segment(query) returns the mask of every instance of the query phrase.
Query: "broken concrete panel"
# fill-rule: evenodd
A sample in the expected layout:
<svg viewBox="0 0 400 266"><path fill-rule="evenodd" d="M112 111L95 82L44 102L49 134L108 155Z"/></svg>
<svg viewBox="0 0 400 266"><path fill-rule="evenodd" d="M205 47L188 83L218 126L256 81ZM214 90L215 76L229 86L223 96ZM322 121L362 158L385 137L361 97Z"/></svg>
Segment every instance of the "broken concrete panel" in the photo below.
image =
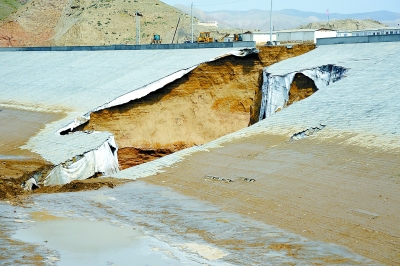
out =
<svg viewBox="0 0 400 266"><path fill-rule="evenodd" d="M199 66L197 63L196 65L183 69L177 71L158 80L152 81L152 82L134 90L127 93L119 96L114 99L91 110L85 114L74 119L74 121L62 128L57 131L60 133L68 130L71 131L75 128L85 123L90 120L90 114L94 112L120 105L124 104L136 99L139 99L149 94L182 77L186 74L190 72ZM230 55L241 57L243 57L253 53L258 53L258 50L254 48L241 48L243 49L230 51L227 53L217 56L206 61L201 63L209 62L217 60Z"/></svg>
<svg viewBox="0 0 400 266"><path fill-rule="evenodd" d="M119 171L117 152L118 148L112 136L106 142L96 149L85 153L81 156L78 156L62 164L57 165L44 179L42 183L46 186L51 185L61 185L69 183L75 180L82 180L94 176L97 172L106 175L110 175Z"/></svg>
<svg viewBox="0 0 400 266"><path fill-rule="evenodd" d="M315 125L326 125L325 129L312 136L317 139L330 138L342 138L348 143L379 150L390 150L399 153L400 141L400 88L398 83L400 58L400 43L375 43L373 44L355 44L322 46L306 54L280 62L269 67L266 72L271 76L288 78L288 73L297 73L307 69L311 70L319 66L341 66L345 69L351 69L340 82L330 82L328 87L323 87L311 97L255 124L201 146L197 146L171 154L154 161L120 171L114 177L135 179L157 174L197 152L206 152L212 149L224 146L224 144L257 135L278 135L288 140L295 132L301 132ZM320 84L326 85L326 80L337 80L336 75L332 75ZM340 71L334 71L341 76ZM290 82L286 83L290 86Z"/></svg>
<svg viewBox="0 0 400 266"><path fill-rule="evenodd" d="M311 127L307 129L300 132L294 134L290 139L291 140L299 140L310 136L325 128L326 126L327 125L320 124L314 127Z"/></svg>
<svg viewBox="0 0 400 266"><path fill-rule="evenodd" d="M22 148L38 153L45 159L56 166L46 178L45 184L62 184L75 179L87 178L98 172L109 175L118 171L117 154L111 155L113 149L98 149L109 144L112 134L105 132L94 132L90 134L84 132L62 135L58 133L64 129L70 129L87 121L92 111L117 105L145 95L184 75L202 63L212 61L229 55L244 56L250 53L257 53L257 49L251 48L210 49L131 51L126 50L110 51L68 51L14 52L2 51L0 58L0 90L2 94L0 105L5 105L16 108L25 108L50 112L61 112L66 113L66 117L61 120L49 124L26 144ZM69 163L78 156L84 156L71 164ZM111 160L105 163L101 160Z"/></svg>
<svg viewBox="0 0 400 266"><path fill-rule="evenodd" d="M301 70L283 75L273 75L268 72L268 68L264 69L263 74L262 99L260 111L260 120L267 118L279 110L285 107L289 99L289 95L290 87L296 74L299 73L303 74L313 80L317 88L320 89L343 78L348 69L342 67L328 64L330 65L327 65Z"/></svg>

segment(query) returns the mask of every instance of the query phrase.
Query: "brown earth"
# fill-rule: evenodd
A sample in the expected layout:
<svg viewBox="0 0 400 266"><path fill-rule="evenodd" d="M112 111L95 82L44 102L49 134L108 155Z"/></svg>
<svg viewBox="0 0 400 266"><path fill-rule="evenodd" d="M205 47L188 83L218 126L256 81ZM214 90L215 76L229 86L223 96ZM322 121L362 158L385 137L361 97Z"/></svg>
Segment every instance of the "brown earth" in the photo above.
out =
<svg viewBox="0 0 400 266"><path fill-rule="evenodd" d="M295 102L301 101L302 100L310 96L318 90L313 80L301 73L297 73L294 78L291 85L289 93L289 99L286 105L288 106Z"/></svg>
<svg viewBox="0 0 400 266"><path fill-rule="evenodd" d="M3 108L0 113L0 200L6 200L14 204L22 204L22 200L33 193L23 191L21 184L30 178L35 173L40 172L47 173L54 165L42 159L39 155L29 151L18 148L26 143L30 138L44 128L45 124L61 118L64 114L45 113ZM123 180L105 179L94 178L94 179L73 182L64 186L45 187L34 190L34 193L70 192L74 191L98 189L103 186L114 187L115 185L127 182Z"/></svg>
<svg viewBox="0 0 400 266"><path fill-rule="evenodd" d="M398 215L400 180L400 169L398 165L400 154L377 150L371 150L343 143L350 136L341 138L321 139L315 136L297 141L289 141L289 137L261 134L223 144L223 148L211 149L207 152L197 152L170 168L164 168L165 172L143 179L149 183L173 188L178 192L215 204L225 211L237 213L276 226L312 239L319 240L344 246L359 254L386 265L400 265L400 216ZM277 244L268 249L283 249L294 256L300 247L288 245L283 247ZM326 261L326 265L355 264L342 259L332 258ZM207 174L233 180L233 182L223 182L207 178ZM244 182L251 179L256 182Z"/></svg>

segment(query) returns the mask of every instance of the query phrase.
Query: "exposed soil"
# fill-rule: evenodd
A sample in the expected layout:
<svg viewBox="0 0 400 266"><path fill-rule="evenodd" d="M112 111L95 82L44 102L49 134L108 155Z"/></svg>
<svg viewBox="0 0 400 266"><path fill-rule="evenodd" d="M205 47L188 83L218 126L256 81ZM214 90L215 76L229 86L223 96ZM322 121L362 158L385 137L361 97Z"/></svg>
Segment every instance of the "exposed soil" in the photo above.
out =
<svg viewBox="0 0 400 266"><path fill-rule="evenodd" d="M21 185L24 181L28 180L31 175L46 168L51 167L51 164L48 163L41 159L25 159L20 160L1 160L0 167L0 200L9 200L19 202L19 196L25 194L21 187Z"/></svg>
<svg viewBox="0 0 400 266"><path fill-rule="evenodd" d="M85 130L108 131L114 134L117 143L120 149L118 155L122 169L144 163L185 148L207 143L224 135L231 133L255 123L259 120L259 111L261 100L262 69L266 66L288 58L300 55L314 49L315 45L295 45L291 48L280 46L271 47L263 46L259 47L260 53L242 58L231 56L201 65L190 73L158 90L140 99L118 106L92 113L90 121L74 130ZM298 76L291 92L291 102L301 100L311 95L316 89L314 83L305 76Z"/></svg>
<svg viewBox="0 0 400 266"><path fill-rule="evenodd" d="M302 100L310 96L318 90L313 80L301 73L297 73L294 78L290 88L289 95L289 99L286 105L288 106L295 102L301 101Z"/></svg>
<svg viewBox="0 0 400 266"><path fill-rule="evenodd" d="M128 168L147 162L155 160L164 156L175 152L177 150L167 150L163 149L151 150L143 150L130 147L126 147L128 148L123 148L118 150L119 161L120 169L122 170Z"/></svg>
<svg viewBox="0 0 400 266"><path fill-rule="evenodd" d="M143 98L124 105L93 113L90 122L76 130L90 130L109 131L113 133L120 148L118 154L121 170L159 158L185 148L206 143L226 134L236 131L258 121L258 116L261 98L261 73L264 66L307 52L315 48L315 45L295 45L290 50L284 46L268 47L259 47L261 53L241 58L232 56L202 65L184 77ZM18 148L47 124L63 115L58 114L40 113L9 109L1 109L2 125L0 129L0 145L2 149L0 160L0 199L19 202L21 198L32 193L22 191L21 184L36 172L49 169L53 166L34 153ZM89 180L77 181L65 185L37 189L33 193L71 192L82 190L98 189L103 186L111 187L124 181L94 178Z"/></svg>
<svg viewBox="0 0 400 266"><path fill-rule="evenodd" d="M40 172L47 173L54 165L44 160L38 155L27 150L22 150L19 147L26 143L31 137L44 128L45 124L63 117L63 114L44 113L27 111L21 110L0 108L0 146L1 150L0 157L0 200L6 200L14 204L21 204L26 196L31 195L33 192L26 192L21 188L21 184L30 178L35 173ZM103 179L95 178L82 181L76 181L63 186L44 187L34 190L33 193L73 192L74 191L98 189L104 186L113 187L117 184L128 182L123 180Z"/></svg>
<svg viewBox="0 0 400 266"><path fill-rule="evenodd" d="M34 194L47 193L72 192L87 190L96 190L105 187L113 188L117 185L131 181L129 180L107 178L94 178L78 181L74 181L65 185L41 187L31 191L24 191L21 186L22 183L30 178L36 172L50 169L52 165L42 160L37 160L15 161L10 160L5 163L5 168L0 166L0 173L9 173L14 171L14 175L4 174L0 175L0 200L6 200L12 204L24 204L25 199L29 196Z"/></svg>

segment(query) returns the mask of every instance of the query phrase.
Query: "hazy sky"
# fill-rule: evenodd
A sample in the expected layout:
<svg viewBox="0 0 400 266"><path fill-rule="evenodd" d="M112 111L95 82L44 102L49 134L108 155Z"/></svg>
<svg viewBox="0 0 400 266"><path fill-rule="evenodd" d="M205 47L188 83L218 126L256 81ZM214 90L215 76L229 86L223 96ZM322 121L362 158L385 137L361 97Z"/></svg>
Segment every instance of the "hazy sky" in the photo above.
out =
<svg viewBox="0 0 400 266"><path fill-rule="evenodd" d="M325 13L328 8L330 13L344 13L342 14L356 13L385 10L400 13L400 0L273 0L273 10L290 9L295 9L303 11L311 11L321 13ZM239 10L244 11L252 9L270 10L270 0L160 0L170 5L180 4L188 6L193 2L194 6L204 11L225 10Z"/></svg>

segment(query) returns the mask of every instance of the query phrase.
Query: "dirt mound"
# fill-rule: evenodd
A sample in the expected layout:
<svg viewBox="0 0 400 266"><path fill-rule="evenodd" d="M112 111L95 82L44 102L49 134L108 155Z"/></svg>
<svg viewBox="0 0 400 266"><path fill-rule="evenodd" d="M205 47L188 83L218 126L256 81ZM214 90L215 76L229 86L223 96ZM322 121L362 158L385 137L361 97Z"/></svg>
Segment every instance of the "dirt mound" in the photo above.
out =
<svg viewBox="0 0 400 266"><path fill-rule="evenodd" d="M51 164L43 160L39 159L27 159L23 160L21 159L19 160L0 160L0 200L7 200L18 201L18 196L25 194L21 186L24 181L28 180L30 176L37 172L42 171L51 167Z"/></svg>
<svg viewBox="0 0 400 266"><path fill-rule="evenodd" d="M58 186L41 187L36 189L31 192L24 191L20 184L32 177L35 173L42 172L47 172L52 169L53 165L41 159L31 159L29 160L2 160L0 164L0 200L7 200L14 204L21 204L26 196L34 194L43 193L74 192L84 190L96 190L102 187L108 187L112 188L118 184L130 182L126 180L119 180L107 178L95 178L79 181L74 181L66 185Z"/></svg>
<svg viewBox="0 0 400 266"><path fill-rule="evenodd" d="M326 28L336 30L359 30L371 28L383 28L387 27L387 26L378 21L370 19L363 20L351 19L346 19L344 20L333 20L328 23L326 22L313 22L308 24L308 25L301 26L297 29L313 29Z"/></svg>

